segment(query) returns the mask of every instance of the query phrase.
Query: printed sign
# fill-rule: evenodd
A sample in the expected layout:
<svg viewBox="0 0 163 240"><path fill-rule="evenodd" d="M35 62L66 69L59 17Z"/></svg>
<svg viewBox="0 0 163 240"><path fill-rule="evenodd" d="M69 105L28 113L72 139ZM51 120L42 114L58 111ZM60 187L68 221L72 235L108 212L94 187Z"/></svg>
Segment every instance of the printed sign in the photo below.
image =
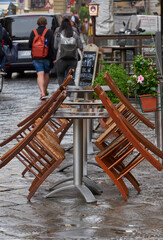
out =
<svg viewBox="0 0 163 240"><path fill-rule="evenodd" d="M79 85L82 86L91 86L93 83L96 71L97 60L98 56L98 48L97 46L93 44L90 44L86 46L83 52L83 54L81 66L79 81Z"/></svg>
<svg viewBox="0 0 163 240"><path fill-rule="evenodd" d="M52 6L49 1L47 1L44 7L44 9L52 9Z"/></svg>
<svg viewBox="0 0 163 240"><path fill-rule="evenodd" d="M153 33L161 30L161 18L160 16L146 15L137 15L138 22L140 19L141 21L140 28L145 29L146 32L152 32L150 33L154 32Z"/></svg>
<svg viewBox="0 0 163 240"><path fill-rule="evenodd" d="M20 9L24 9L25 5L25 1L23 0L19 0L18 3L18 8Z"/></svg>

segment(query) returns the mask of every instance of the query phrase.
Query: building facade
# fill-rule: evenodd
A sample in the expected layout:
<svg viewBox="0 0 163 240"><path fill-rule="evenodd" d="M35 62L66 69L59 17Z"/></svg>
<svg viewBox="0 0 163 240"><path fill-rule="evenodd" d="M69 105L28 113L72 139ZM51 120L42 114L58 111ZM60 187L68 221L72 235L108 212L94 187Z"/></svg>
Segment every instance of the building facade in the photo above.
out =
<svg viewBox="0 0 163 240"><path fill-rule="evenodd" d="M5 11L5 15L9 14L9 10L11 9L12 10L10 14L19 14L28 13L43 12L47 13L47 12L51 13L55 12L64 13L69 12L69 7L72 2L71 0L0 0L0 10ZM156 13L160 14L160 0L152 0L132 1L128 1L126 0L126 3L120 1L114 0L114 9L116 8L118 9L122 7L123 8L130 7L132 2L144 7L147 14L153 15L153 12L158 12ZM74 5L72 6L76 6L76 9L79 10L82 3L88 4L91 0L76 0ZM48 1L52 7L52 9L44 9L45 6ZM100 1L101 5L105 4L104 1ZM9 8L10 3L13 6L9 9ZM98 0L95 1L98 2Z"/></svg>
<svg viewBox="0 0 163 240"><path fill-rule="evenodd" d="M19 5L17 11L17 14L21 13L25 12L24 13L30 12L30 13L34 12L38 12L53 13L64 13L68 11L68 9L67 5L68 5L66 0L24 0L24 9L19 9ZM44 9L44 8L46 5L48 1L51 4L49 5L48 3L48 6L52 5L52 9ZM18 3L21 0L17 0Z"/></svg>

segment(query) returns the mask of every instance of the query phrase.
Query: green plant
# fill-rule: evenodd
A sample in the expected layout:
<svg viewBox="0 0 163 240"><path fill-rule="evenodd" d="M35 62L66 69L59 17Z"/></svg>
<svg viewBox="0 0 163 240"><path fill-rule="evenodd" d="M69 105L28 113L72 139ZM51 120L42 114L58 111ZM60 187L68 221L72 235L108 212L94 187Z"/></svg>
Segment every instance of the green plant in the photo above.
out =
<svg viewBox="0 0 163 240"><path fill-rule="evenodd" d="M102 69L98 74L96 78L95 77L94 85L97 85L98 83L101 85L106 85L106 83L104 80L104 75L106 71L108 71L112 78L115 82L118 87L122 93L126 96L129 94L129 90L127 82L129 78L129 76L126 72L126 70L121 66L123 65L117 65L113 63L114 64L106 64L102 63ZM115 95L114 93L110 91L111 92L107 92L107 94L110 99L113 103L118 103L119 101L119 100ZM97 95L95 93L93 98L98 99Z"/></svg>
<svg viewBox="0 0 163 240"><path fill-rule="evenodd" d="M79 15L82 23L84 20L84 18L86 18L90 19L89 10L87 7L84 6L80 8L79 13Z"/></svg>
<svg viewBox="0 0 163 240"><path fill-rule="evenodd" d="M75 9L76 8L71 6L70 11L72 11L72 13Z"/></svg>
<svg viewBox="0 0 163 240"><path fill-rule="evenodd" d="M143 59L145 58L140 54L136 56L134 61L132 67L134 74L135 75L132 75L128 81L128 85L130 86L132 92L137 95L141 95L152 94L153 96L157 94L157 89L159 82L158 76L157 78L158 72L156 66L156 65L151 58L147 59Z"/></svg>

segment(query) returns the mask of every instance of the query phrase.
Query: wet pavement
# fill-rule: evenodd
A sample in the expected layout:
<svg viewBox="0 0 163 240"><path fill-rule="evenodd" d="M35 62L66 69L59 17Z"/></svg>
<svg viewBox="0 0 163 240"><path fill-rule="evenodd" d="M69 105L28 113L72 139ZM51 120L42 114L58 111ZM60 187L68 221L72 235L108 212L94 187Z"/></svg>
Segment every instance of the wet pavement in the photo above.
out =
<svg viewBox="0 0 163 240"><path fill-rule="evenodd" d="M23 240L27 239L44 240L52 239L56 240L69 239L83 240L84 239L95 239L102 240L113 239L118 240L141 239L163 239L163 179L162 181L163 172L159 172L155 169L145 160L135 168L133 172L140 184L141 191L138 195L136 191L130 184L127 184L130 193L127 201L124 201L118 189L101 169L92 165L88 165L88 171L89 177L99 184L103 191L102 195L96 195L97 203L87 204L83 198L76 189L57 193L55 197L47 199L43 197L49 192L48 189L55 181L72 176L72 168L68 168L62 173L55 170L40 187L29 203L27 200L28 188L33 177L28 173L23 179L20 175L24 167L17 159L13 159L9 164L0 170L0 240ZM27 74L23 76L14 75L12 79L6 79L4 83L4 87L0 97L0 142L13 133L18 129L17 124L40 106L40 93L36 81L36 74ZM139 130L155 144L155 132L139 124ZM66 147L72 143L72 127L68 132L63 140L62 145ZM59 168L72 161L72 150L66 152L66 157ZM58 86L53 77L49 85L50 96ZM0 149L0 157L15 144L11 143ZM145 116L149 118L154 122L154 113L146 113ZM89 155L89 160L94 161L95 154ZM96 138L98 133L92 137ZM140 106L134 105L138 108Z"/></svg>

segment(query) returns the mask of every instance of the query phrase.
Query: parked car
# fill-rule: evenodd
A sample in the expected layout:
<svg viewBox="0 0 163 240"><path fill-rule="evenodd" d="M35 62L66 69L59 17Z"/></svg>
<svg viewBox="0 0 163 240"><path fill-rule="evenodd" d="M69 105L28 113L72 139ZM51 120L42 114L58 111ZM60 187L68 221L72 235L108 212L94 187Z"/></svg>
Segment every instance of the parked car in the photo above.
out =
<svg viewBox="0 0 163 240"><path fill-rule="evenodd" d="M50 14L46 14L38 13L40 14L36 14L14 15L10 15L3 18L0 18L0 21L7 31L12 39L12 41L18 43L18 60L15 62L10 63L6 63L6 67L7 75L9 78L13 72L17 72L22 73L26 70L34 70L34 68L32 62L31 51L28 45L29 37L32 30L38 27L37 24L37 20L39 16L45 16L47 19L48 25L47 23L47 28L51 29L54 32L57 27L60 26L62 19L62 15L58 13Z"/></svg>

